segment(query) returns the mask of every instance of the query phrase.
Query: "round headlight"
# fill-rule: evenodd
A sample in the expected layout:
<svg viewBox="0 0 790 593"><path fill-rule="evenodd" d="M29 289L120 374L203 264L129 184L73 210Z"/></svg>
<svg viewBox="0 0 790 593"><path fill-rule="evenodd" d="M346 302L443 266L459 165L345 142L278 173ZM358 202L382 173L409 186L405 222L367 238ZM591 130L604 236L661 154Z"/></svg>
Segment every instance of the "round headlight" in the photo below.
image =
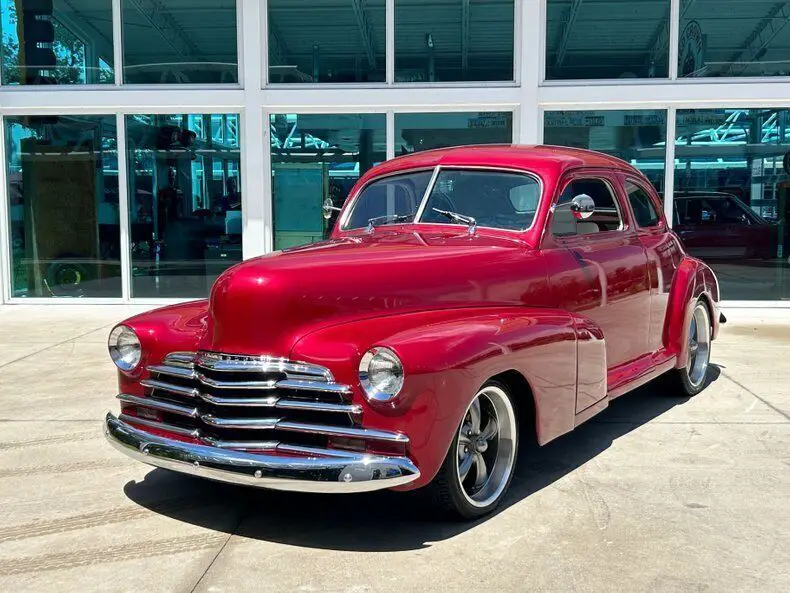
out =
<svg viewBox="0 0 790 593"><path fill-rule="evenodd" d="M123 325L118 325L111 331L108 342L108 347L111 358L118 368L127 372L133 370L139 363L141 359L141 344L135 332L130 328Z"/></svg>
<svg viewBox="0 0 790 593"><path fill-rule="evenodd" d="M368 399L385 402L395 397L400 391L404 383L404 373L401 361L392 350L382 347L374 347L364 354L359 364L359 379Z"/></svg>

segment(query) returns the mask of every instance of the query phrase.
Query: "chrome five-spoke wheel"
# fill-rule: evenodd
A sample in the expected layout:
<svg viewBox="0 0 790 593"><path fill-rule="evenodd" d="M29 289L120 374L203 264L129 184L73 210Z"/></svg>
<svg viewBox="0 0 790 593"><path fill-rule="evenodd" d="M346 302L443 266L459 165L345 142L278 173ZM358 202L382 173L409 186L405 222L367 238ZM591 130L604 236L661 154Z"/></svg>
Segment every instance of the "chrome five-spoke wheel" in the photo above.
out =
<svg viewBox="0 0 790 593"><path fill-rule="evenodd" d="M688 343L687 372L690 384L696 388L701 386L706 379L710 357L711 333L708 309L704 303L698 301L693 312L690 325Z"/></svg>
<svg viewBox="0 0 790 593"><path fill-rule="evenodd" d="M687 331L687 339L685 351L685 358L680 360L680 364L673 374L676 380L675 385L680 387L682 394L688 396L694 396L705 388L707 383L711 352L712 328L710 313L706 303L701 298L693 306Z"/></svg>
<svg viewBox="0 0 790 593"><path fill-rule="evenodd" d="M518 427L514 401L506 385L492 379L481 387L465 411L454 439L441 468L428 489L439 509L458 518L471 519L480 517L494 510L504 497L512 478L516 460L518 441Z"/></svg>

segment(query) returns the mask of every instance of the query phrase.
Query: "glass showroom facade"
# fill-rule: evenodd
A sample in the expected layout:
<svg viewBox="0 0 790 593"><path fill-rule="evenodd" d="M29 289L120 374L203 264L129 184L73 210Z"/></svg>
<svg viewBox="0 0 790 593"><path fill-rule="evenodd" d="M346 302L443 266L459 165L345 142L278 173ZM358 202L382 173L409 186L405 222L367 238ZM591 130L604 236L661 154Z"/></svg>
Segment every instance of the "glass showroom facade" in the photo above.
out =
<svg viewBox="0 0 790 593"><path fill-rule="evenodd" d="M0 0L0 129L0 303L153 302L203 297L222 270L243 259L324 239L335 220L324 221L320 207L327 197L340 206L359 177L378 162L411 152L472 143L544 143L594 149L620 157L643 171L664 199L665 212L689 251L713 265L728 304L790 304L790 3L751 0Z"/></svg>

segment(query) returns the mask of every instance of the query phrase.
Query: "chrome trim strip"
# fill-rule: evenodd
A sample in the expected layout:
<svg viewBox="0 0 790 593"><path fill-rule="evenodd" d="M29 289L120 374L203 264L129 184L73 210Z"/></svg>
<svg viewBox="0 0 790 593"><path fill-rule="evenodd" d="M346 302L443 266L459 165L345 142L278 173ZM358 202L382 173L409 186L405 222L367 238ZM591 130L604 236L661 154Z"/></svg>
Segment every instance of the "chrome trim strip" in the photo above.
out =
<svg viewBox="0 0 790 593"><path fill-rule="evenodd" d="M176 366L160 365L151 365L146 368L149 372L168 375L184 379L193 380L197 378L197 374L194 370Z"/></svg>
<svg viewBox="0 0 790 593"><path fill-rule="evenodd" d="M332 382L333 378L329 370L321 366L292 361L286 359L267 356L254 357L250 356L221 354L208 352L199 352L196 357L196 366L219 372L239 372L284 373L288 375L294 375L311 378L322 379L327 382Z"/></svg>
<svg viewBox="0 0 790 593"><path fill-rule="evenodd" d="M328 436L368 439L406 444L410 440L405 434L366 428L354 428L304 423L285 421L277 422L276 429L281 430L313 434L320 434Z"/></svg>
<svg viewBox="0 0 790 593"><path fill-rule="evenodd" d="M344 394L351 394L351 388L347 385L336 383L326 383L306 380L286 379L277 382L276 386L277 388L298 390Z"/></svg>
<svg viewBox="0 0 790 593"><path fill-rule="evenodd" d="M197 389L173 384L151 379L141 380L140 384L144 387L165 391L190 398L196 398L200 397L200 393Z"/></svg>
<svg viewBox="0 0 790 593"><path fill-rule="evenodd" d="M285 399L281 399L276 403L276 408L281 409L302 410L322 412L343 413L357 415L361 415L363 411L362 407L357 404L341 404L325 402L304 400Z"/></svg>
<svg viewBox="0 0 790 593"><path fill-rule="evenodd" d="M194 438L200 438L200 431L197 429L187 429L160 422L145 419L125 414L120 414L117 419L122 422L142 425Z"/></svg>
<svg viewBox="0 0 790 593"><path fill-rule="evenodd" d="M199 372L165 365L153 365L147 367L150 372L169 375L179 378L198 381L206 386L217 389L264 390L289 389L299 391L305 391L331 393L344 395L351 393L351 388L347 385L329 382L297 379L258 381L224 381L212 379ZM183 386L169 384L155 380L143 380L141 384L154 388L162 389L183 395L187 397L194 397L187 392L191 389Z"/></svg>
<svg viewBox="0 0 790 593"><path fill-rule="evenodd" d="M222 418L207 414L201 415L201 420L208 425L221 428L227 428L257 430L272 430L276 428L281 419L272 417L273 418Z"/></svg>
<svg viewBox="0 0 790 593"><path fill-rule="evenodd" d="M437 165L434 169L431 177L422 198L412 223L415 224L419 222L423 215L429 197L433 189L441 169L441 165Z"/></svg>
<svg viewBox="0 0 790 593"><path fill-rule="evenodd" d="M280 444L277 440L259 441L227 441L216 439L212 437L204 437L200 439L208 445L222 449L244 450L265 450L272 451L277 450Z"/></svg>
<svg viewBox="0 0 790 593"><path fill-rule="evenodd" d="M139 406L158 410L192 418L196 418L200 415L197 408L191 408L151 398L144 398L128 394L120 394L115 397L123 402Z"/></svg>
<svg viewBox="0 0 790 593"><path fill-rule="evenodd" d="M359 452L339 450L337 449L328 449L295 445L280 443L277 447L277 451L289 453L293 453L315 457L327 457L325 456L352 458L357 457L361 454Z"/></svg>
<svg viewBox="0 0 790 593"><path fill-rule="evenodd" d="M400 486L418 479L421 473L411 460L405 457L373 455L364 453L322 457L295 457L248 453L189 443L157 436L137 429L108 412L104 424L105 437L116 449L137 460L151 465L197 476L226 482L280 490L327 493L356 493Z"/></svg>
<svg viewBox="0 0 790 593"><path fill-rule="evenodd" d="M229 398L219 397L199 392L198 397L208 403L219 406L252 407L259 407L270 408L275 406L280 399L276 396L270 396L259 398L252 397L250 398Z"/></svg>
<svg viewBox="0 0 790 593"><path fill-rule="evenodd" d="M228 428L252 430L281 430L302 433L351 438L367 439L405 444L410 441L405 434L368 428L356 428L317 424L286 421L280 418L273 417L265 418L222 418L209 414L205 414L200 417L202 421L211 426L222 428Z"/></svg>
<svg viewBox="0 0 790 593"><path fill-rule="evenodd" d="M213 388L222 389L249 389L272 390L276 388L278 383L277 380L259 381L222 381L212 379L199 372L197 372L197 379L203 384Z"/></svg>
<svg viewBox="0 0 790 593"><path fill-rule="evenodd" d="M178 366L185 368L192 369L194 365L195 352L172 352L166 356L164 362L169 365Z"/></svg>
<svg viewBox="0 0 790 593"><path fill-rule="evenodd" d="M360 415L363 411L362 407L357 404L352 404L325 402L285 398L274 395L262 397L222 397L201 392L197 389L154 380L143 380L140 385L152 389L165 391L186 397L200 399L208 403L219 406L252 407L276 407L284 409L305 410L345 413ZM337 393L347 393L338 389ZM347 386L337 386L345 388ZM324 391L316 389L315 391Z"/></svg>

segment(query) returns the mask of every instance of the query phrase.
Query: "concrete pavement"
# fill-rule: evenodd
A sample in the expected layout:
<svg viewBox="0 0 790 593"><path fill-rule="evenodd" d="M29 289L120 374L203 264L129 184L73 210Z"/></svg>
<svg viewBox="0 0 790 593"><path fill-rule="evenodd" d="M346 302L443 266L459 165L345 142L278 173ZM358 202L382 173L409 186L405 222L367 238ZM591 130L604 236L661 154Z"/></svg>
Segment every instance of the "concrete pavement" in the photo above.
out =
<svg viewBox="0 0 790 593"><path fill-rule="evenodd" d="M106 409L116 410L114 369L106 353L106 335L113 323L138 309L124 307L58 306L54 307L0 306L0 590L7 591L452 591L787 591L790 575L790 311L767 320L757 312L733 312L713 350L715 381L693 400L672 398L663 386L653 385L613 402L609 409L572 433L541 449L523 449L507 505L495 516L474 524L442 523L427 517L413 497L384 492L346 497L323 497L259 491L208 482L153 469L127 459L104 442L99 425Z"/></svg>

